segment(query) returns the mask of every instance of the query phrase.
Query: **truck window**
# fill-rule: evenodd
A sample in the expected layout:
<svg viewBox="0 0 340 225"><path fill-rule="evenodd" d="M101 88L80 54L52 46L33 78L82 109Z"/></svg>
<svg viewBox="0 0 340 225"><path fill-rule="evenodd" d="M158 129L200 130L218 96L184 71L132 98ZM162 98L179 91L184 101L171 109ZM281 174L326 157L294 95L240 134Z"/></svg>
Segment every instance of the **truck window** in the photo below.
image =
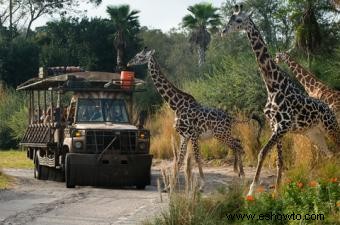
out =
<svg viewBox="0 0 340 225"><path fill-rule="evenodd" d="M101 122L124 123L129 123L128 115L126 109L125 101L122 99L78 99L77 118L77 122Z"/></svg>

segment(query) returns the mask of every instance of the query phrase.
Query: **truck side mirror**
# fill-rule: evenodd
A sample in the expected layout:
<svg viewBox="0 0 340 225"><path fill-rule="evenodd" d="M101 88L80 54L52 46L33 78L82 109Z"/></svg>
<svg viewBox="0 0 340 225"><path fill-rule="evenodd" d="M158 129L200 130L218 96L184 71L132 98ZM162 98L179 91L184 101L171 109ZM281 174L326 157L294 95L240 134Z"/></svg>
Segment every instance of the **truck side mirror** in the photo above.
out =
<svg viewBox="0 0 340 225"><path fill-rule="evenodd" d="M140 112L139 116L138 125L137 124L138 129L143 129L144 126L147 118L147 111L144 110Z"/></svg>

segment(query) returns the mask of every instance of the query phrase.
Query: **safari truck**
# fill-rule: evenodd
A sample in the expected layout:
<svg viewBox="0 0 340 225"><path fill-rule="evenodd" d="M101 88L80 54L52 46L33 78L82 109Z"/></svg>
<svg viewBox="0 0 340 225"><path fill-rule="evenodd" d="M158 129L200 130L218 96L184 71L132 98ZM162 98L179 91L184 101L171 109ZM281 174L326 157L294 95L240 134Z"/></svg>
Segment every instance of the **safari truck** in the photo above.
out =
<svg viewBox="0 0 340 225"><path fill-rule="evenodd" d="M139 115L139 121L133 122L132 115L138 115L133 108L133 96L143 90L140 85L144 84L142 80L134 79L130 72L124 71L120 74L116 73L83 71L78 67L55 67L46 69L40 68L38 77L29 80L19 85L16 90L26 91L28 98L28 126L20 145L27 150L27 155L34 163L34 177L40 179L65 180L67 188L72 188L78 185L105 186L136 186L139 190L150 184L152 157L149 153L150 141L150 132L143 127L146 115L144 112Z"/></svg>

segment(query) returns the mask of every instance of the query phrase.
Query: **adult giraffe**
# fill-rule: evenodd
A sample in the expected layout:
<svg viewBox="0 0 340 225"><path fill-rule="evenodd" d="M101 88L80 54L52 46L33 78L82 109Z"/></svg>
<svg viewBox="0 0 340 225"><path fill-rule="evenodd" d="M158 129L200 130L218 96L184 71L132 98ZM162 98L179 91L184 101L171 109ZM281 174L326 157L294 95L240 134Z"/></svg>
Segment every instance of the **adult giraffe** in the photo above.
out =
<svg viewBox="0 0 340 225"><path fill-rule="evenodd" d="M340 118L340 91L335 90L326 85L313 74L298 63L286 52L277 52L275 58L275 63L283 63L287 64L290 69L299 82L302 84L309 96L319 99L323 101L329 105L331 109L333 109L337 114Z"/></svg>
<svg viewBox="0 0 340 225"><path fill-rule="evenodd" d="M128 66L147 64L148 66L149 73L157 90L164 100L169 104L170 108L174 111L176 116L175 121L175 127L181 138L179 157L178 157L175 176L183 164L184 157L186 153L189 140L191 140L193 148L195 159L198 165L201 180L204 185L204 178L199 146L199 137L210 132L217 139L231 148L234 152L235 157L234 166L234 170L238 171L240 176L244 176L241 156L243 152L243 149L240 140L232 136L232 129L235 123L245 121L237 121L226 112L218 109L204 107L195 100L194 97L176 88L163 74L154 56L155 51L144 49L128 62ZM202 182L199 189L203 188ZM236 164L236 163L238 163L238 169Z"/></svg>
<svg viewBox="0 0 340 225"><path fill-rule="evenodd" d="M250 17L250 15L242 11L242 6L235 5L235 11L222 32L223 36L236 31L245 30L256 57L257 62L260 68L263 80L266 86L268 96L266 105L264 111L265 115L270 122L272 134L269 140L259 153L258 158L258 162L256 172L249 190L248 195L253 195L259 179L264 160L269 151L276 145L278 154L277 165L277 170L276 189L280 184L283 166L282 149L282 137L288 132L304 132L321 124L338 146L340 146L340 129L333 111L329 108L327 104L318 100L305 95L299 88L297 88L287 74L276 65L270 56L266 45L259 31Z"/></svg>

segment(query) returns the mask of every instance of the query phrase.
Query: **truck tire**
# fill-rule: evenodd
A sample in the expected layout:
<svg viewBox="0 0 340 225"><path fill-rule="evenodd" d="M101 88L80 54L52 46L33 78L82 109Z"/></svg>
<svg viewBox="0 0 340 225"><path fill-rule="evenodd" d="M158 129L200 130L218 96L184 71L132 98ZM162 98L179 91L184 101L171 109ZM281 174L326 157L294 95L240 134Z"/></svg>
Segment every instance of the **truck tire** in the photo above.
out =
<svg viewBox="0 0 340 225"><path fill-rule="evenodd" d="M144 190L146 187L146 185L136 185L137 190Z"/></svg>
<svg viewBox="0 0 340 225"><path fill-rule="evenodd" d="M48 167L44 166L40 164L39 159L37 155L39 154L39 150L38 150L35 155L34 162L34 177L39 180L47 180L48 178Z"/></svg>
<svg viewBox="0 0 340 225"><path fill-rule="evenodd" d="M71 179L70 172L71 172L70 168L71 170L70 163L70 158L68 154L66 154L65 165L65 179L66 187L69 188L75 188L75 183L74 185Z"/></svg>
<svg viewBox="0 0 340 225"><path fill-rule="evenodd" d="M38 157L35 157L34 164L34 178L39 179L37 180L41 180L42 178L42 167L39 162Z"/></svg>

